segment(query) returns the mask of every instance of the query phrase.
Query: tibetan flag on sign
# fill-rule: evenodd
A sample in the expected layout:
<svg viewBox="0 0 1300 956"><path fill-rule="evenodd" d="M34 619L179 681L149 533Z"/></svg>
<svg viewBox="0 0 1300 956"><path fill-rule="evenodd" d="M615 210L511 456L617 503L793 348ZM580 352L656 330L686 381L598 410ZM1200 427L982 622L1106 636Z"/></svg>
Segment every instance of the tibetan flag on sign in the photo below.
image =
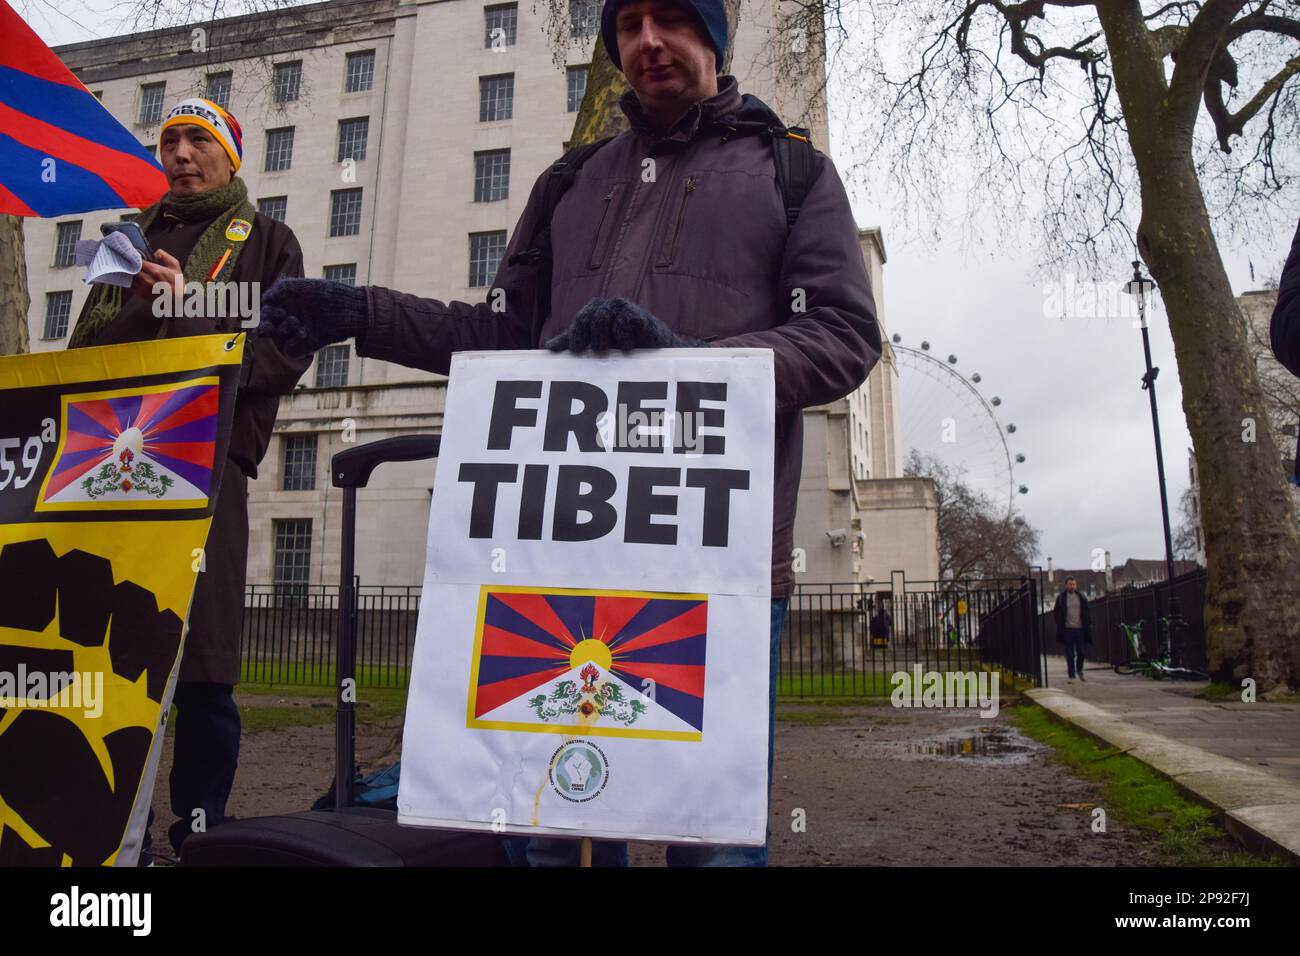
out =
<svg viewBox="0 0 1300 956"><path fill-rule="evenodd" d="M0 0L0 213L48 218L103 209L143 208L156 202L167 189L166 175L150 153L98 101L4 0Z"/></svg>
<svg viewBox="0 0 1300 956"><path fill-rule="evenodd" d="M670 740L699 740L703 731L707 596L558 589L484 587L482 591L467 727Z"/></svg>
<svg viewBox="0 0 1300 956"><path fill-rule="evenodd" d="M244 338L224 333L0 357L0 603L0 865L134 866L143 838L190 606L218 496L234 413Z"/></svg>

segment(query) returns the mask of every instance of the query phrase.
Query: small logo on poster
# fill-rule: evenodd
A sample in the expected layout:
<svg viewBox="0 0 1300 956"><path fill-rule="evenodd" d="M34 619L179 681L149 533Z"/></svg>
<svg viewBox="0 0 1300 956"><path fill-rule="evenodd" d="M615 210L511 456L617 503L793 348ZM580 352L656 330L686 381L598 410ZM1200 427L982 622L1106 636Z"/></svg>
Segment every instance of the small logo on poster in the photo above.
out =
<svg viewBox="0 0 1300 956"><path fill-rule="evenodd" d="M609 766L606 756L598 746L586 740L576 740L564 744L556 750L551 759L549 775L551 783L557 794L568 801L578 803L590 801L602 792L609 778Z"/></svg>

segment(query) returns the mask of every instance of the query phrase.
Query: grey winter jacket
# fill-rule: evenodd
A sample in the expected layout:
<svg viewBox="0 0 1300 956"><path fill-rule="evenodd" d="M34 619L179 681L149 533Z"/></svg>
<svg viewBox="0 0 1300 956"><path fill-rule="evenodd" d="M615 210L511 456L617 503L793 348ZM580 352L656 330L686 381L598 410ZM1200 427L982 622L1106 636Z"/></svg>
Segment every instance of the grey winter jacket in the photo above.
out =
<svg viewBox="0 0 1300 956"><path fill-rule="evenodd" d="M773 596L789 595L794 581L791 552L802 455L802 409L841 398L860 385L881 355L881 341L871 286L846 192L831 159L818 151L813 184L792 229L788 229L770 141L766 136L730 136L727 126L741 114L742 98L734 77L719 77L719 94L696 104L666 135L657 135L632 90L619 102L632 126L590 157L558 205L552 220L553 269L549 315L535 315L531 267L508 262L533 235L542 204L544 172L534 186L485 303L442 302L375 287L369 288L370 325L357 342L359 354L446 374L455 351L534 348L565 329L577 312L593 298L619 296L640 304L674 330L717 346L770 348L774 350L776 402ZM646 157L655 159L655 180L646 182L642 174ZM492 311L497 289L505 291L505 312ZM791 308L801 297L803 312Z"/></svg>

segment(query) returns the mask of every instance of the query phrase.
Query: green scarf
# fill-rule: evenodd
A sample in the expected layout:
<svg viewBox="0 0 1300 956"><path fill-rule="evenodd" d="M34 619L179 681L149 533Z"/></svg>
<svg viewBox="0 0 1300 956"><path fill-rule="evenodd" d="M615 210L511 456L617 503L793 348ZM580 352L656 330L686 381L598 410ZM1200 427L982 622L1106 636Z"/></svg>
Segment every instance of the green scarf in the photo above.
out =
<svg viewBox="0 0 1300 956"><path fill-rule="evenodd" d="M246 185L239 177L233 177L229 184L214 190L186 197L175 197L168 193L160 201L142 211L135 221L145 232L162 212L188 223L213 219L183 263L183 275L186 282L222 281L231 274L248 237L246 233L242 241L228 239L226 232L234 219L243 219L251 226L257 211L249 201ZM90 346L103 329L116 318L122 308L125 289L97 283L92 286L82 319L76 324L67 348ZM164 320L157 338L167 338L171 325L170 320Z"/></svg>

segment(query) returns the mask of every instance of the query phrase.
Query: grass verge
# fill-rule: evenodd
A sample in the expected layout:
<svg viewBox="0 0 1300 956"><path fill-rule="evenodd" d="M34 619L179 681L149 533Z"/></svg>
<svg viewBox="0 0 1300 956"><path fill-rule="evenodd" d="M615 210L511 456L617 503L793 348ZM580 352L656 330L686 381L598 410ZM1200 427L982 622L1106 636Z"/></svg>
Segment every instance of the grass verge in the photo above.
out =
<svg viewBox="0 0 1300 956"><path fill-rule="evenodd" d="M1039 705L1014 707L1011 718L1022 733L1052 748L1054 757L1078 776L1101 785L1106 816L1139 830L1151 841L1161 865L1182 866L1283 866L1277 857L1259 855L1241 848L1217 822L1217 811L1186 799L1173 783L1142 762L1106 746L1070 726Z"/></svg>
<svg viewBox="0 0 1300 956"><path fill-rule="evenodd" d="M239 709L243 731L250 734L299 727L332 725L335 721L334 688L327 686L288 686L245 681L236 687L235 696ZM357 724L366 726L387 724L400 718L404 711L407 693L405 689L363 687L358 692L356 714Z"/></svg>

